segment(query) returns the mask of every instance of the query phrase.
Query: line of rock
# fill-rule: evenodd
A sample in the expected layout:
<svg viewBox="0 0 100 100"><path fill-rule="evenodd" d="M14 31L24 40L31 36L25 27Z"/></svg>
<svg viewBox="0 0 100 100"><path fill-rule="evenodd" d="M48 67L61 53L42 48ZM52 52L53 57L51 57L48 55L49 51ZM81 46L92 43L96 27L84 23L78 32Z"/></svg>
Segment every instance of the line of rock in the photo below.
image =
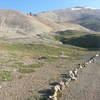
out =
<svg viewBox="0 0 100 100"><path fill-rule="evenodd" d="M53 94L48 97L48 100L58 100L58 96L60 92L61 93L61 95L66 86L68 86L69 83L74 80L74 81L77 80L77 75L79 70L83 68L87 67L87 65L95 62L96 61L96 57L100 56L98 55L100 54L96 54L96 55L90 58L89 60L82 64L78 64L76 68L74 70L70 70L66 78L67 79L62 80L59 82L58 83L57 85L56 85L52 88Z"/></svg>

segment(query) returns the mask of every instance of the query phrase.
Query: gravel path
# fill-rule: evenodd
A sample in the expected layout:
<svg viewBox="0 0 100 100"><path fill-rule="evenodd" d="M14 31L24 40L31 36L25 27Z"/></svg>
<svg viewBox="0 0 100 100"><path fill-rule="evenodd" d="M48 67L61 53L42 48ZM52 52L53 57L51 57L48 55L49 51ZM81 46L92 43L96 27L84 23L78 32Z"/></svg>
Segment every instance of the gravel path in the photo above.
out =
<svg viewBox="0 0 100 100"><path fill-rule="evenodd" d="M78 80L74 82L71 82L69 86L65 89L64 94L64 96L60 99L63 100L100 100L100 57L98 57L96 62L95 64L91 64L87 66L89 67L82 69L82 71L80 71L78 76Z"/></svg>

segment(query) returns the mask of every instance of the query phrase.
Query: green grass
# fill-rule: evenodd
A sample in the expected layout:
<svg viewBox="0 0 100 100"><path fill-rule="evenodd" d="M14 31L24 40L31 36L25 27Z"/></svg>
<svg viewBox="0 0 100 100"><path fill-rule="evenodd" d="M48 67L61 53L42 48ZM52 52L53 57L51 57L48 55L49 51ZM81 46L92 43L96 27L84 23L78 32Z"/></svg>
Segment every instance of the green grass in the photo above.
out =
<svg viewBox="0 0 100 100"><path fill-rule="evenodd" d="M77 47L71 46L67 47L64 45L55 45L41 44L35 43L27 44L17 43L13 43L2 41L0 41L0 51L1 51L5 52L3 54L0 52L1 57L5 57L2 59L0 59L0 62L1 66L7 66L12 68L10 69L16 69L18 72L23 73L29 73L34 72L36 68L40 68L40 67L44 66L45 62L47 63L54 62L55 62L55 61L60 59L59 55L60 55L63 50L65 56L68 56L68 58L62 58L65 59L70 59L70 60L78 57L79 56L83 55L85 53L85 49ZM47 59L41 60L36 59L39 57L42 56L46 58ZM36 60L36 64L32 63L32 60L34 63L34 59ZM29 59L30 62L31 60L31 64L27 63ZM31 57L29 58L24 58L26 57Z"/></svg>
<svg viewBox="0 0 100 100"><path fill-rule="evenodd" d="M80 23L81 25L94 31L100 32L100 21L98 19L94 18L89 18L88 20L84 20Z"/></svg>
<svg viewBox="0 0 100 100"><path fill-rule="evenodd" d="M69 30L71 31L66 31L62 32L62 35L61 33L56 35L55 38L57 40L61 42L66 45L70 45L75 46L82 48L84 48L90 51L93 50L93 51L96 50L100 50L100 35L96 33L94 35L93 33L91 34L86 32L78 31L72 30L74 31Z"/></svg>
<svg viewBox="0 0 100 100"><path fill-rule="evenodd" d="M84 36L69 38L71 39L64 38L61 40L63 43L64 44L68 44L76 46L81 47L88 49L91 49L91 51L93 47L94 49L97 48L99 49L100 47L100 36L93 34L91 35L84 35Z"/></svg>
<svg viewBox="0 0 100 100"><path fill-rule="evenodd" d="M43 44L28 44L14 43L15 44L12 43L0 42L0 48L1 46L0 50L5 50L9 52L11 54L12 54L17 57L26 55L30 55L34 57L41 56L39 55L43 56L41 55L45 56L52 55L59 56L59 54L63 51L66 55L70 56L74 54L75 54L76 51L78 56L79 55L81 54L79 52L84 50L81 50L77 52L76 48L72 49L73 48L67 48L64 46L59 46L58 44L58 47L51 46Z"/></svg>
<svg viewBox="0 0 100 100"><path fill-rule="evenodd" d="M45 64L41 63L36 63L38 64L25 65L24 65L21 67L20 67L18 71L22 73L28 73L35 72L35 68L39 68L43 66Z"/></svg>
<svg viewBox="0 0 100 100"><path fill-rule="evenodd" d="M57 60L58 58L58 57L46 56L45 57L45 61L48 62L53 62Z"/></svg>
<svg viewBox="0 0 100 100"><path fill-rule="evenodd" d="M90 34L90 33L82 31L72 30L66 30L68 31L63 31L59 32L55 35L55 39L60 41L61 40L64 38L70 39L69 38L82 36L86 34Z"/></svg>
<svg viewBox="0 0 100 100"><path fill-rule="evenodd" d="M49 62L53 62L57 60L57 58L53 57L47 57L47 61Z"/></svg>
<svg viewBox="0 0 100 100"><path fill-rule="evenodd" d="M58 100L64 95L60 92L59 91L57 96Z"/></svg>
<svg viewBox="0 0 100 100"><path fill-rule="evenodd" d="M36 63L38 64L33 64L29 65L29 67L34 68L39 68L43 66L45 64L43 63Z"/></svg>
<svg viewBox="0 0 100 100"><path fill-rule="evenodd" d="M36 71L32 68L20 68L19 67L18 72L23 73L31 73Z"/></svg>
<svg viewBox="0 0 100 100"><path fill-rule="evenodd" d="M90 51L82 47L80 47L73 45L73 46L69 44L67 45L61 44L55 45L36 43L27 44L17 43L12 43L5 41L0 41L0 65L2 69L3 67L3 66L10 67L10 71L8 71L0 72L0 80L3 81L10 81L14 78L12 78L12 73L15 68L19 73L23 73L23 74L27 73L31 73L36 71L36 68L39 68L45 66L44 64L45 64L57 61L59 64L60 59L72 60L75 59L80 59L81 56L89 52L91 52ZM70 39L74 37L76 38L83 37L84 35L84 31L81 35L81 32L75 31L67 31L67 34L65 31L62 35L60 34L56 35L55 38L56 40L60 41L64 38L66 39ZM65 58L61 58L60 55L63 52L65 56L69 56ZM38 60L38 56L39 57L42 56L46 58L42 60ZM91 39L89 40L93 42L93 40ZM82 43L80 42L81 40L80 39L79 43ZM76 42L78 43L78 41L74 41ZM6 70L5 67L4 68L4 70ZM84 43L87 44L89 44L88 43ZM88 42L90 43L92 42ZM28 61L29 59L29 63ZM95 40L96 42L96 39ZM95 43L94 44L95 46ZM37 62L34 62L35 61Z"/></svg>
<svg viewBox="0 0 100 100"><path fill-rule="evenodd" d="M11 72L7 71L3 71L5 72L0 72L0 80L3 81L11 81L12 79L12 77Z"/></svg>
<svg viewBox="0 0 100 100"><path fill-rule="evenodd" d="M16 62L11 65L9 66L15 68L19 68L24 67L24 63L22 62Z"/></svg>
<svg viewBox="0 0 100 100"><path fill-rule="evenodd" d="M18 72L23 73L28 73L35 72L35 68L39 68L43 66L45 64L43 63L30 64L26 65L22 62L17 62L13 63L10 67L17 68L18 70Z"/></svg>

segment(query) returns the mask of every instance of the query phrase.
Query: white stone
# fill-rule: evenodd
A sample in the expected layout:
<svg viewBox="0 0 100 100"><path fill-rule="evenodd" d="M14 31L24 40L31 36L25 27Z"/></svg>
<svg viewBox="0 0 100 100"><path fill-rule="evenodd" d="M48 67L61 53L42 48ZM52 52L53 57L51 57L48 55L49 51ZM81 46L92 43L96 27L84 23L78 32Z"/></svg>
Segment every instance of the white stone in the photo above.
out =
<svg viewBox="0 0 100 100"><path fill-rule="evenodd" d="M61 89L60 85L56 85L54 88L55 92L61 91Z"/></svg>
<svg viewBox="0 0 100 100"><path fill-rule="evenodd" d="M74 74L73 71L69 71L69 76L70 76L72 80L77 80L77 79Z"/></svg>

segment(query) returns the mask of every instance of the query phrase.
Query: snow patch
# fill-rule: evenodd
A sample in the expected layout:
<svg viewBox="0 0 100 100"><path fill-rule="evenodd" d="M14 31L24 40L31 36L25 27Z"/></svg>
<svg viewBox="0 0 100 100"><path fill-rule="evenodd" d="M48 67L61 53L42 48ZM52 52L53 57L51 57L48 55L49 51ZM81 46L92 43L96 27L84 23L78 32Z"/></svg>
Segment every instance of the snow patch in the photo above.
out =
<svg viewBox="0 0 100 100"><path fill-rule="evenodd" d="M86 7L74 7L76 8L71 8L71 10L81 10L85 9L96 10L96 8Z"/></svg>
<svg viewBox="0 0 100 100"><path fill-rule="evenodd" d="M81 10L83 8L71 8L71 10Z"/></svg>
<svg viewBox="0 0 100 100"><path fill-rule="evenodd" d="M83 8L87 9L96 10L96 8L86 7Z"/></svg>

